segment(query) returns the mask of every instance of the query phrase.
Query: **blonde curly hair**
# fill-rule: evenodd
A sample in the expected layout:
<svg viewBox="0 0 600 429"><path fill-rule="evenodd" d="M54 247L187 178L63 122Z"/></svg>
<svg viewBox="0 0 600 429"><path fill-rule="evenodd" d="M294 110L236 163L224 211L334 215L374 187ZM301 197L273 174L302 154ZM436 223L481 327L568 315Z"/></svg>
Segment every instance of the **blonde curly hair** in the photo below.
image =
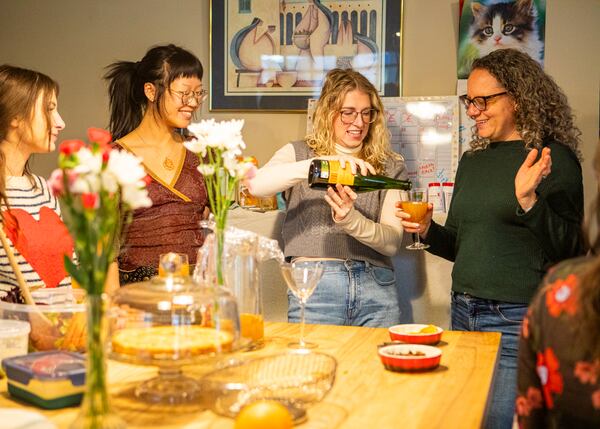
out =
<svg viewBox="0 0 600 429"><path fill-rule="evenodd" d="M359 157L368 162L380 173L384 171L386 159L391 156L400 157L391 150L390 141L390 134L386 126L385 121L383 105L375 87L360 73L351 69L342 69L336 68L328 72L313 116L313 132L307 135L305 139L309 147L314 151L317 156L336 155L335 145L336 141L334 130L334 121L338 119L346 94L354 90L358 90L369 95L372 108L377 111L376 120L370 124Z"/></svg>
<svg viewBox="0 0 600 429"><path fill-rule="evenodd" d="M506 90L516 105L514 120L516 127L527 148L542 148L542 142L546 139L552 139L570 148L581 161L582 157L579 147L581 131L575 126L573 114L564 93L551 77L545 73L540 65L528 55L514 49L500 49L474 61L470 70L483 69L490 73ZM487 148L490 143L489 139L477 136L476 125L472 129L474 136L470 143L471 149L475 151Z"/></svg>

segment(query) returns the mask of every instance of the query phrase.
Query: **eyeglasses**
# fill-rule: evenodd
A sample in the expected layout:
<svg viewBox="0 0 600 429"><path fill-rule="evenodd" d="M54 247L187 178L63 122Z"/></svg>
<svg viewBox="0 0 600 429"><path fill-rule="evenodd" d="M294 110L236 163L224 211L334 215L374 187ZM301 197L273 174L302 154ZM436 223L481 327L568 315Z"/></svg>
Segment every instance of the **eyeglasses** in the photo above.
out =
<svg viewBox="0 0 600 429"><path fill-rule="evenodd" d="M342 122L347 125L354 123L359 113L360 113L363 122L368 124L372 123L376 120L378 111L375 109L366 109L359 112L354 110L348 109L344 109L340 111L340 118Z"/></svg>
<svg viewBox="0 0 600 429"><path fill-rule="evenodd" d="M196 104L201 104L207 99L208 95L208 90L203 89L199 91L180 91L170 90L171 93L179 95L181 99L181 103L184 105L189 105L193 98L198 103Z"/></svg>
<svg viewBox="0 0 600 429"><path fill-rule="evenodd" d="M472 103L478 111L485 111L487 108L487 104L488 100L492 99L499 96L506 95L507 91L503 92L486 96L481 96L475 97L471 99L465 94L460 96L459 98L464 105L467 110Z"/></svg>

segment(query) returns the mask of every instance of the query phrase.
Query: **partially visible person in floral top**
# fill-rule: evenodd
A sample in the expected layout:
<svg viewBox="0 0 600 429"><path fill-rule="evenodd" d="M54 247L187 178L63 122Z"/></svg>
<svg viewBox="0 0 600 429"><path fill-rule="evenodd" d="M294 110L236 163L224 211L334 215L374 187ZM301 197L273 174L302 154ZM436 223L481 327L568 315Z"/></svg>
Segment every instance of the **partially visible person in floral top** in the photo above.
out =
<svg viewBox="0 0 600 429"><path fill-rule="evenodd" d="M591 256L563 261L548 273L541 289L533 300L523 323L519 349L518 384L518 394L516 402L516 410L520 428L600 428L600 233L600 187L589 228L595 235L591 240ZM600 145L595 160L596 175L600 180Z"/></svg>

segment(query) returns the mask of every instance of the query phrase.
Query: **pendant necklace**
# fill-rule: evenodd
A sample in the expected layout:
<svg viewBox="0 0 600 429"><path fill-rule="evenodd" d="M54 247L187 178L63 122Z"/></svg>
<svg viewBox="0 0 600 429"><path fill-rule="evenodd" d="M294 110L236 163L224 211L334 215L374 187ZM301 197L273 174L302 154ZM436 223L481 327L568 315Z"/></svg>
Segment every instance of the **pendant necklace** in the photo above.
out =
<svg viewBox="0 0 600 429"><path fill-rule="evenodd" d="M164 156L163 162L162 160L162 165L165 170L170 171L174 170L175 166L175 163L173 159L172 159L168 156L172 152L172 148L168 155ZM137 134L144 145L147 146L147 145L144 139L138 131L136 131L136 135Z"/></svg>
<svg viewBox="0 0 600 429"><path fill-rule="evenodd" d="M173 170L175 168L174 161L170 158L169 157L165 157L162 164L165 169L169 171Z"/></svg>

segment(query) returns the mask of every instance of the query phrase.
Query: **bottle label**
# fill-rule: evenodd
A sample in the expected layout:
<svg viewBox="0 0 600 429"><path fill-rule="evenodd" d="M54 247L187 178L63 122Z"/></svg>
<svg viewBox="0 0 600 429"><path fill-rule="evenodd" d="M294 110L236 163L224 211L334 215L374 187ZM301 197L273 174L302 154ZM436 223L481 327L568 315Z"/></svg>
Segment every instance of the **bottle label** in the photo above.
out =
<svg viewBox="0 0 600 429"><path fill-rule="evenodd" d="M329 161L329 171L328 184L340 184L350 186L354 186L354 176L347 163L346 168L342 169L339 161ZM322 172L321 177L326 178Z"/></svg>

